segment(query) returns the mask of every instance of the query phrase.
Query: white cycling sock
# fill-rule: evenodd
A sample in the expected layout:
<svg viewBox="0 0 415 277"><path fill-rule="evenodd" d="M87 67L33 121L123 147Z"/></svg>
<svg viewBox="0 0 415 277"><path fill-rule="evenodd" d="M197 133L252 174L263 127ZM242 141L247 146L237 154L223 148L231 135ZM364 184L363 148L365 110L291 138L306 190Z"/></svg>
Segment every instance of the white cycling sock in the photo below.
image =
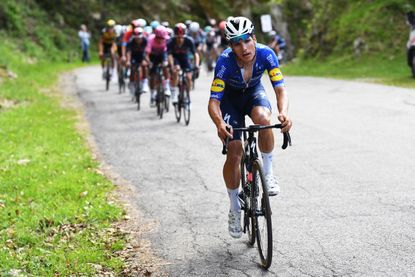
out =
<svg viewBox="0 0 415 277"><path fill-rule="evenodd" d="M241 208L240 203L238 197L239 191L238 187L237 189L229 189L228 187L228 193L230 200L230 210L234 212L240 212Z"/></svg>
<svg viewBox="0 0 415 277"><path fill-rule="evenodd" d="M262 158L263 162L263 167L265 176L272 175L273 175L273 170L272 166L273 154L272 152L268 153L261 153Z"/></svg>

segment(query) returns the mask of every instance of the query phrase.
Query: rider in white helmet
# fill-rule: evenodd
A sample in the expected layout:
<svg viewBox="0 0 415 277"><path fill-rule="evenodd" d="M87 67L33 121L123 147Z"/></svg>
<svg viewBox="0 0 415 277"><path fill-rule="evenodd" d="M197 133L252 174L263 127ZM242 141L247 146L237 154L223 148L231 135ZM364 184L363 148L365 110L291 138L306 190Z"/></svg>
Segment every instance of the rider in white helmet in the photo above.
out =
<svg viewBox="0 0 415 277"><path fill-rule="evenodd" d="M242 235L241 222L241 207L238 197L241 171L240 166L243 147L241 141L241 133L231 129L245 126L245 115L250 117L254 124L271 125L271 105L261 81L264 72L267 71L277 99L277 115L275 119L279 120L283 127L281 132L288 132L292 124L288 114L288 97L285 89L283 77L279 67L278 60L272 49L262 44L257 43L252 22L247 17L233 17L226 22L225 29L225 34L230 46L222 53L218 59L211 88L211 93L208 108L209 114L217 129L217 133L222 142L227 138L230 138L226 160L223 169L223 175L230 200L230 205L228 229L231 236L237 238ZM272 161L273 157L274 139L272 129L266 129L259 132L258 144L262 157L265 182L269 195L275 195L279 193L279 187L273 172ZM231 126L230 132L226 129Z"/></svg>

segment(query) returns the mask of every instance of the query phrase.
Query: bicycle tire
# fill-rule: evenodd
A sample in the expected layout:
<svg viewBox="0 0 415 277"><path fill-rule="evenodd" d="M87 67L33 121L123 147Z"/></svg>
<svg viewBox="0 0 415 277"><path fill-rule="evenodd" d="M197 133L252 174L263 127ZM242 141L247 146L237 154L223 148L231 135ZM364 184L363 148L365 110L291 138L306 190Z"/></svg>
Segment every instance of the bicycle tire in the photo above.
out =
<svg viewBox="0 0 415 277"><path fill-rule="evenodd" d="M258 192L253 199L256 200L256 205L255 226L255 230L257 241L257 246L259 254L261 261L261 265L264 269L268 269L271 266L273 250L272 225L271 210L268 193L266 187L265 178L260 160L255 160L253 164L253 190L254 195L256 189ZM260 181L260 184L257 182Z"/></svg>
<svg viewBox="0 0 415 277"><path fill-rule="evenodd" d="M183 105L182 106L185 123L186 126L189 125L190 119L191 110L190 109L190 95L189 90L187 85L187 81L186 81L184 86L186 88L184 92L183 103L182 101Z"/></svg>
<svg viewBox="0 0 415 277"><path fill-rule="evenodd" d="M105 77L106 81L106 91L108 91L109 90L110 76L111 78L110 73L110 69L109 62L107 62L106 71L106 77L105 75L106 79Z"/></svg>
<svg viewBox="0 0 415 277"><path fill-rule="evenodd" d="M164 118L163 117L164 109L165 102L164 104L164 91L162 87L162 84L159 84L159 87L157 95L157 111L160 119Z"/></svg>
<svg viewBox="0 0 415 277"><path fill-rule="evenodd" d="M244 231L248 236L248 245L253 246L255 243L256 236L255 235L254 217L251 209L252 205L251 200L253 199L251 193L250 184L247 183L246 174L245 159L245 155L243 154L241 161L240 167L241 171L241 187L243 191L243 199L242 197L243 205L243 217ZM241 205L242 207L242 202Z"/></svg>
<svg viewBox="0 0 415 277"><path fill-rule="evenodd" d="M125 88L124 71L125 71L124 67L120 66L122 67L118 70L118 76L119 90L119 94L123 93L124 91L125 93Z"/></svg>
<svg viewBox="0 0 415 277"><path fill-rule="evenodd" d="M138 65L135 69L134 76L133 76L135 87L135 94L134 92L135 99L137 106L137 110L140 110L141 103L140 100L141 102L140 96L141 98L141 90L140 73L140 68Z"/></svg>
<svg viewBox="0 0 415 277"><path fill-rule="evenodd" d="M165 108L166 112L169 112L170 100L170 96L165 95L164 98Z"/></svg>
<svg viewBox="0 0 415 277"><path fill-rule="evenodd" d="M178 102L174 104L175 116L178 123L180 122L181 118L181 109L182 105L183 91L183 85L181 84L178 85L179 89Z"/></svg>

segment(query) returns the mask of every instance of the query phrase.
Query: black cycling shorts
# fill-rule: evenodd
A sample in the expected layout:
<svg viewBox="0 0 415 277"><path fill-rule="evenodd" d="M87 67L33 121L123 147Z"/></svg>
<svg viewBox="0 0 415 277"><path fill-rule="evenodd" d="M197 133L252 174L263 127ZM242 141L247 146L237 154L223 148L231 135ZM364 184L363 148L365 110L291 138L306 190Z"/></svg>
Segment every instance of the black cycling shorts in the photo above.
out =
<svg viewBox="0 0 415 277"><path fill-rule="evenodd" d="M257 106L261 106L267 108L272 111L271 105L268 99L263 85L260 83L253 87L243 90L238 89L238 90L227 87L226 86L223 97L221 100L220 107L224 121L230 125L234 128L238 128L245 127L245 117L246 115L250 116L253 108ZM233 140L241 140L241 132L233 132Z"/></svg>
<svg viewBox="0 0 415 277"><path fill-rule="evenodd" d="M192 70L192 66L186 54L185 56L175 57L174 58L174 64L176 65L180 65L181 69L185 72L191 72Z"/></svg>
<svg viewBox="0 0 415 277"><path fill-rule="evenodd" d="M152 64L152 66L150 70L150 74L154 74L156 71L158 65L164 63L162 62L167 62L168 59L167 54L168 53L163 53L160 55L156 55L152 54L151 53L149 57Z"/></svg>

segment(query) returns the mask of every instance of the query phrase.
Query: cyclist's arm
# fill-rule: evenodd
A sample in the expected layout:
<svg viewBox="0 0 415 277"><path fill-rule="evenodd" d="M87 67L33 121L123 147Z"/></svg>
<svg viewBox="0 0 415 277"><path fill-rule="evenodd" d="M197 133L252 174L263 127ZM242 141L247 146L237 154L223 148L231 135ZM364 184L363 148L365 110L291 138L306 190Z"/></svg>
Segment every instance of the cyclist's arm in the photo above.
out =
<svg viewBox="0 0 415 277"><path fill-rule="evenodd" d="M288 115L288 111L289 103L288 96L286 90L284 86L277 86L273 88L276 94L277 102L277 106L279 114L278 115L278 119L281 123L283 127L280 132L287 132L291 129L292 123Z"/></svg>
<svg viewBox="0 0 415 277"><path fill-rule="evenodd" d="M102 36L99 41L98 48L100 57L102 54L103 56L103 41Z"/></svg>
<svg viewBox="0 0 415 277"><path fill-rule="evenodd" d="M174 66L174 59L172 54L168 54L168 62L171 68L175 67Z"/></svg>
<svg viewBox="0 0 415 277"><path fill-rule="evenodd" d="M197 52L193 55L195 55L195 64L198 68L200 64L200 58L198 53Z"/></svg>
<svg viewBox="0 0 415 277"><path fill-rule="evenodd" d="M112 43L111 50L111 54L115 54L117 50L117 46L114 40Z"/></svg>
<svg viewBox="0 0 415 277"><path fill-rule="evenodd" d="M130 65L131 63L131 52L128 48L127 50L126 55L126 61L127 65Z"/></svg>

